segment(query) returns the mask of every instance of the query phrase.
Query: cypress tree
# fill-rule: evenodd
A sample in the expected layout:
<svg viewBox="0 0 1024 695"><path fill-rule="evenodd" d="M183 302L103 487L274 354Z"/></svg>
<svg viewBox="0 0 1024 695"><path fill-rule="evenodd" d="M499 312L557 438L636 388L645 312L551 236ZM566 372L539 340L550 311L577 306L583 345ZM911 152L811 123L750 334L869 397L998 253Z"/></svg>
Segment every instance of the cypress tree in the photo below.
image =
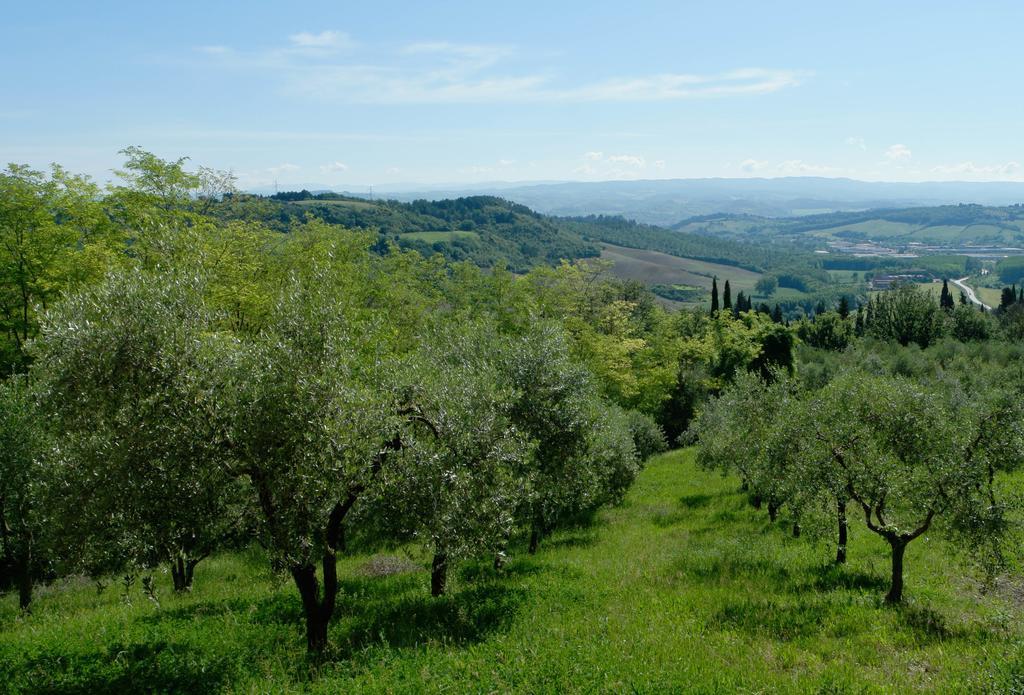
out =
<svg viewBox="0 0 1024 695"><path fill-rule="evenodd" d="M961 305L966 305L969 303L965 294L961 289L960 294L960 298L959 300Z"/></svg>
<svg viewBox="0 0 1024 695"><path fill-rule="evenodd" d="M1015 286L1013 288L1009 287L1004 287L1001 294L1000 309L1005 309L1015 303L1016 299L1016 291Z"/></svg>
<svg viewBox="0 0 1024 695"><path fill-rule="evenodd" d="M850 310L849 301L845 295L841 297L838 308L838 312L843 319L845 319L850 315Z"/></svg>
<svg viewBox="0 0 1024 695"><path fill-rule="evenodd" d="M724 285L723 294L722 308L726 310L732 310L731 292L729 280L726 280Z"/></svg>
<svg viewBox="0 0 1024 695"><path fill-rule="evenodd" d="M771 315L773 323L781 324L783 321L783 315L780 306L777 302Z"/></svg>
<svg viewBox="0 0 1024 695"><path fill-rule="evenodd" d="M717 283L717 277L713 278L711 301L711 313L714 314L719 310L719 299Z"/></svg>
<svg viewBox="0 0 1024 695"><path fill-rule="evenodd" d="M954 306L954 301L950 292L947 279L943 279L943 286L940 295L940 307L946 310L952 310Z"/></svg>

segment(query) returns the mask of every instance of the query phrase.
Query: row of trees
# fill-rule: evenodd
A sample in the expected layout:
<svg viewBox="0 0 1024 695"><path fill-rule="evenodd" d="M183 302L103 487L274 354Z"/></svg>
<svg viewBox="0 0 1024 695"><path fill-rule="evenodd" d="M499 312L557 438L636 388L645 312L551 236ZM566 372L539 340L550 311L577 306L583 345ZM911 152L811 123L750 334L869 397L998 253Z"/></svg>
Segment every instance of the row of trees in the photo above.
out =
<svg viewBox="0 0 1024 695"><path fill-rule="evenodd" d="M561 521L621 498L640 466L629 417L603 397L595 379L571 352L568 334L557 322L539 321L526 330L509 330L486 313L443 309L443 293L430 298L431 264L403 253L379 258L366 251L366 238L319 227L297 230L254 266L259 280L240 316L236 293L224 296L220 273L191 244L167 239L175 263L154 269L132 268L111 272L103 282L71 295L43 316L29 376L10 381L4 392L5 435L15 441L3 451L4 481L14 488L3 501L7 527L22 540L3 548L19 572L26 604L32 574L83 569L95 574L169 563L177 589L189 589L196 565L208 554L255 536L269 549L275 567L290 574L303 601L310 650L323 649L338 587L335 561L349 533L421 543L433 552L432 591L443 594L449 564L472 554L502 552L517 527L532 533L530 550ZM228 246L244 264L247 243Z"/></svg>
<svg viewBox="0 0 1024 695"><path fill-rule="evenodd" d="M886 601L902 601L904 557L908 544L931 530L939 531L994 567L1000 564L1018 502L1000 475L1016 469L1024 457L1023 408L1019 389L985 384L926 382L848 368L818 391L782 377L769 382L752 375L742 376L704 411L693 429L700 442L699 462L708 468L737 473L756 504L766 504L773 522L782 507L788 507L797 527L826 528L829 516L837 541L835 562L846 562L849 508L862 518L866 527L886 541L891 551L891 582Z"/></svg>

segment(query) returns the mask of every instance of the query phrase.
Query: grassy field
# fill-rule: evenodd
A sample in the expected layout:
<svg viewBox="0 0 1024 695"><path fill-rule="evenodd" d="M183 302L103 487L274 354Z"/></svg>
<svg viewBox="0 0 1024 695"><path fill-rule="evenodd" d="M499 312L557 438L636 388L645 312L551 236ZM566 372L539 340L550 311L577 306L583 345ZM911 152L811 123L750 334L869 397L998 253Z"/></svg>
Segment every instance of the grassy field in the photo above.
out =
<svg viewBox="0 0 1024 695"><path fill-rule="evenodd" d="M220 556L201 564L191 596L172 597L166 577L159 577L159 607L133 588L129 605L116 584L100 594L86 581L43 590L33 614L21 618L11 596L0 601L0 690L37 693L194 692L809 692L1020 692L1024 682L1020 595L1004 587L983 596L971 575L948 557L938 539L923 538L910 545L907 557L907 605L892 609L881 604L888 566L883 546L861 526L853 525L848 566L837 570L828 561L835 551L829 542L790 537L785 519L773 525L737 492L737 481L696 470L689 450L652 459L623 506L602 512L591 526L557 533L532 558L519 551L500 575L485 562L461 565L449 596L431 600L426 558L415 555L389 561L362 556L347 558L340 568L344 580L330 658L319 664L305 657L298 596L290 584L275 578L258 552Z"/></svg>

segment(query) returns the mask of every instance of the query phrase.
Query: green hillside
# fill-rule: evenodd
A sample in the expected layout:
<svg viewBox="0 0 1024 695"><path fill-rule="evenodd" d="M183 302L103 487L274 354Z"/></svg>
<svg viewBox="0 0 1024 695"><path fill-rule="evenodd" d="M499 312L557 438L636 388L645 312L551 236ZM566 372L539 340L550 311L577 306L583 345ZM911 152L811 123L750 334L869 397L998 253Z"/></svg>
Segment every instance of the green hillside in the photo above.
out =
<svg viewBox="0 0 1024 695"><path fill-rule="evenodd" d="M481 196L435 201L418 200L408 203L393 201L367 201L329 193L316 195L303 191L296 193L283 193L267 198L244 195L231 196L217 205L214 213L225 219L257 219L282 232L286 231L307 215L349 228L375 230L380 236L380 244L395 243L404 248L413 249L427 256L439 253L451 260L472 262L484 268L506 263L513 271L523 272L538 265L556 264L562 260L595 257L601 252L596 245L557 219L538 214L523 206L494 197Z"/></svg>
<svg viewBox="0 0 1024 695"><path fill-rule="evenodd" d="M602 512L592 525L560 532L532 558L518 548L506 570L498 575L486 562L463 568L446 598L429 598L429 559L397 550L384 556L354 555L342 559L339 617L330 634L336 657L318 666L303 651L299 600L292 588L271 577L258 553L219 556L202 565L193 594L173 596L167 578L158 576L158 603L147 599L136 584L127 595L117 583L98 594L93 585L74 579L41 594L33 614L21 618L12 596L0 602L0 677L8 692L114 692L121 691L340 692L1009 692L1024 679L1020 604L1008 588L981 597L979 585L933 543L914 544L909 551L908 604L898 609L882 606L888 560L883 545L865 530L852 536L849 566L838 570L829 563L831 543L791 538L785 516L774 525L746 503L736 480L696 470L688 450L652 459L621 507Z"/></svg>
<svg viewBox="0 0 1024 695"><path fill-rule="evenodd" d="M812 245L831 240L854 242L871 240L891 244L958 245L1024 245L1024 205L993 207L969 204L873 210L857 212L841 212L785 218L771 218L748 215L719 214L690 218L673 225L674 230L734 240L757 239Z"/></svg>

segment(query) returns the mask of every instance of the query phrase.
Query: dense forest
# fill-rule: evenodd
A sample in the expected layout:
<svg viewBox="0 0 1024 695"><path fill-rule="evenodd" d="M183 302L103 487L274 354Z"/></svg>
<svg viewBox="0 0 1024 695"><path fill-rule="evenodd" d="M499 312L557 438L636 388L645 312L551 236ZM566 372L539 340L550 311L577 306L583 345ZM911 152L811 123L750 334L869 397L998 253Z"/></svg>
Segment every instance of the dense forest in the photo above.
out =
<svg viewBox="0 0 1024 695"><path fill-rule="evenodd" d="M215 589L201 570L232 563L230 584L262 586L264 573L291 587L259 629L289 654L298 638L316 668L346 660L336 641L351 633L353 615L367 616L381 651L396 619L466 625L465 610L499 609L482 595L443 620L439 611L453 584L485 591L514 587L517 605L531 605L522 588L537 553L570 554L569 530L595 528L645 507L629 500L649 458L675 446L695 446L691 477L721 473L739 504L723 510L715 524L756 517L829 567L837 591L856 590L861 612L929 598L914 550L932 536L945 544L928 552L983 582L1019 581L1024 400L1024 292L1011 287L996 311L980 311L945 285L939 297L915 285L899 285L862 303L835 295L796 321L715 279L710 309L668 310L642 284L615 279L596 261L597 242L631 243L737 267L776 270L777 278L826 272L801 254L641 226L615 218L552 219L495 198L375 203L306 192L261 198L235 192L230 175L129 147L117 181L105 188L56 166L48 173L13 164L0 177L3 381L0 391L0 589L17 595L18 610L0 614L14 637L0 639L0 674L17 689L114 690L132 677L121 659L66 658L58 631L36 630L32 611L68 611L62 600L102 602L121 584L126 606L139 597L180 636L201 616L173 612ZM386 552L418 558L432 607L405 613L344 573L350 559ZM113 655L134 648L154 680L177 668L146 636L124 648L115 632L98 638ZM847 563L876 552L856 524L886 547L884 577L842 574ZM671 528L684 512L660 505L643 528ZM205 645L194 659L259 650L251 645ZM957 638L972 650L989 637L980 619ZM241 658L218 668L228 682L249 668ZM689 510L713 503L697 494L671 503ZM150 680L148 689L189 689L190 682ZM652 577L634 566L631 572L661 588L672 575ZM614 558L621 570L640 549L626 547ZM201 688L206 667L179 671ZM263 611L245 604L225 609L234 616ZM755 537L729 539L732 545L757 546ZM748 618L724 613L723 626Z"/></svg>

